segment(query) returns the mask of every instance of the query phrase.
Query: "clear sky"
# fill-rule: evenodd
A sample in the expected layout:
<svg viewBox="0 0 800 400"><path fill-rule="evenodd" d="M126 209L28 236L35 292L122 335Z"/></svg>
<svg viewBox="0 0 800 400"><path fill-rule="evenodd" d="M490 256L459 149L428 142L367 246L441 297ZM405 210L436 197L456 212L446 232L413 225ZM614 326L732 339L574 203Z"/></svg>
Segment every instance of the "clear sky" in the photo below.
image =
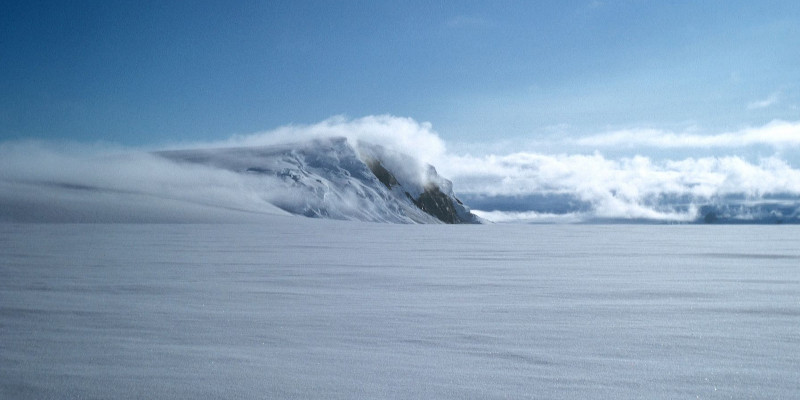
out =
<svg viewBox="0 0 800 400"><path fill-rule="evenodd" d="M584 136L622 129L647 128L715 134L768 124L772 120L800 121L800 2L794 1L438 1L214 1L5 1L0 12L0 140L43 139L117 143L134 146L210 140L271 129L288 124L312 124L338 114L353 117L388 114L428 121L447 142L492 142L500 140L531 140L548 135Z"/></svg>

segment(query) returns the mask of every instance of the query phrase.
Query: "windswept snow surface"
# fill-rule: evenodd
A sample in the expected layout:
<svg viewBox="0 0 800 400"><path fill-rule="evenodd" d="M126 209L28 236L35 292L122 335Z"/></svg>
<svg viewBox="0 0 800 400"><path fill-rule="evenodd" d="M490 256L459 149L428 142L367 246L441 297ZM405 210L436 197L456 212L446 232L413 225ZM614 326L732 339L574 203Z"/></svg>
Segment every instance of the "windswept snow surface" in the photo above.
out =
<svg viewBox="0 0 800 400"><path fill-rule="evenodd" d="M514 225L392 225L273 216L264 224L214 225L94 224L0 224L0 399L81 398L294 398L299 399L422 398L452 399L523 398L570 399L603 398L800 398L800 226Z"/></svg>

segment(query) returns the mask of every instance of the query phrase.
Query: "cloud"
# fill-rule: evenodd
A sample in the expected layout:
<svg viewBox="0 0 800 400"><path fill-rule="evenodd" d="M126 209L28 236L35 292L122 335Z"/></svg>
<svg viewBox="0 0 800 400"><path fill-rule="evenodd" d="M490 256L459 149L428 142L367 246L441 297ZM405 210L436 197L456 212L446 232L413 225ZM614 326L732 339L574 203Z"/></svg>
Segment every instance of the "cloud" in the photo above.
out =
<svg viewBox="0 0 800 400"><path fill-rule="evenodd" d="M602 6L603 6L604 3L600 1L594 0L596 1L591 1L589 5L590 8L598 8Z"/></svg>
<svg viewBox="0 0 800 400"><path fill-rule="evenodd" d="M698 207L711 203L725 202L729 198L760 200L774 196L788 196L796 201L800 199L800 171L777 157L764 158L754 163L736 156L693 158L675 160L655 161L643 156L615 159L609 159L599 154L587 155L554 155L526 152L520 152L501 156L492 155L480 157L453 155L442 169L453 180L457 193L505 199L518 198L515 209L499 215L477 212L484 218L506 220L516 218L527 220L552 220L553 216L541 209L549 203L541 201L549 196L576 203L575 209L560 214L562 219L599 219L692 221L698 216ZM483 200L483 211L494 211L484 206L492 201Z"/></svg>
<svg viewBox="0 0 800 400"><path fill-rule="evenodd" d="M754 110L766 108L770 107L778 103L780 99L780 96L778 92L772 94L767 98L759 101L755 101L748 104L747 107L748 110Z"/></svg>
<svg viewBox="0 0 800 400"><path fill-rule="evenodd" d="M491 211L476 210L472 210L476 215L485 220L498 223L516 222L533 223L577 223L587 221L587 216L580 213L567 213L563 214L543 213L532 211L519 212L499 211L495 210Z"/></svg>
<svg viewBox="0 0 800 400"><path fill-rule="evenodd" d="M317 138L344 137L354 144L362 141L382 146L414 157L424 163L433 163L446 153L445 143L433 129L429 122L418 122L411 118L398 117L390 115L378 115L352 119L341 116L336 116L315 124L305 125L288 125L272 130L245 135L236 135L225 141L195 144L191 147L214 147L259 146L295 143Z"/></svg>
<svg viewBox="0 0 800 400"><path fill-rule="evenodd" d="M149 152L108 146L25 141L0 143L0 221L125 222L255 222L262 216L288 215L274 204L312 201L289 189L284 181L270 176L238 173L218 166L174 162ZM428 123L420 123L412 119L380 115L353 119L337 116L316 124L283 126L273 130L247 135L238 135L222 141L179 145L183 149L287 145L304 142L318 138L344 137L353 145L363 142L385 146L389 149L383 158L384 162L395 162L398 179L405 177L423 182L426 172L425 163L433 164L446 152L444 144ZM372 205L359 204L361 212ZM402 157L403 152L415 157Z"/></svg>
<svg viewBox="0 0 800 400"><path fill-rule="evenodd" d="M779 148L800 146L800 122L774 121L766 125L759 127L753 127L734 132L706 135L687 133L678 133L655 129L638 129L622 130L603 134L593 135L573 140L571 141L579 146L596 147L624 147L631 148L644 146L648 147L669 148L739 148L757 145L764 145Z"/></svg>
<svg viewBox="0 0 800 400"><path fill-rule="evenodd" d="M534 193L572 193L583 199L597 200L608 195L618 199L636 200L649 196L667 193L707 197L737 193L758 196L769 193L800 193L800 170L792 168L787 162L775 157L765 158L754 164L737 156L694 158L676 160L654 161L647 157L637 156L630 158L608 159L599 154L589 155L552 155L524 152L500 156L491 155L483 157L461 156L453 155L442 169L454 181L461 192L495 195L524 195Z"/></svg>
<svg viewBox="0 0 800 400"><path fill-rule="evenodd" d="M494 25L491 21L481 17L469 16L463 15L459 15L450 19L446 22L446 26L450 28L463 28L478 27L476 28L490 27Z"/></svg>
<svg viewBox="0 0 800 400"><path fill-rule="evenodd" d="M587 220L595 218L688 221L696 218L699 206L731 196L742 196L752 199L762 199L766 196L787 194L800 198L800 172L777 155L750 161L738 155L678 159L662 158L657 160L644 155L608 158L597 152L590 154L570 153L550 154L533 151L519 151L502 154L471 155L448 152L444 142L429 123L420 123L412 119L384 115L351 119L336 117L311 125L294 125L252 135L238 136L224 142L228 145L249 145L270 144L326 136L343 136L354 142L365 141L384 146L436 166L441 175L452 180L456 193L486 196L502 196L559 195L580 205L580 210L556 214L534 209L513 210L524 213L512 216L528 220L551 221ZM638 152L643 148L716 148L739 149L756 145L789 148L800 145L800 122L775 121L763 126L710 135L672 132L654 129L627 130L567 140L581 147L628 147ZM512 214L484 216L507 220ZM553 135L551 141L565 141Z"/></svg>
<svg viewBox="0 0 800 400"><path fill-rule="evenodd" d="M596 0L592 1L590 1L585 7L587 8L585 9L593 10L598 9L604 6L604 2Z"/></svg>
<svg viewBox="0 0 800 400"><path fill-rule="evenodd" d="M256 185L243 175L198 165L180 165L148 153L95 146L70 145L66 148L56 148L52 144L39 142L0 143L0 221L123 222L242 222L258 220L260 216L287 214L264 200Z"/></svg>
<svg viewBox="0 0 800 400"><path fill-rule="evenodd" d="M434 164L441 175L452 180L454 192L478 199L485 218L500 220L519 219L541 222L566 222L596 219L636 219L686 221L696 218L699 208L710 203L728 202L732 198L756 202L784 200L789 204L781 212L790 214L800 198L800 172L777 153L751 160L735 154L710 157L652 158L640 153L643 148L698 148L717 147L737 150L757 144L789 149L800 144L800 123L779 121L730 133L702 135L654 130L627 130L569 140L578 146L598 148L628 146L638 155L611 158L599 153L519 151L477 155L450 152L429 123L382 114L353 119L338 116L310 125L289 125L250 135L239 135L220 141L180 147L193 148L259 146L295 143L323 137L344 137L353 144L367 141L414 158L394 157L396 163ZM280 197L281 186L261 178L210 166L178 164L142 151L112 147L56 144L44 142L9 142L0 144L0 220L18 220L23 213L28 220L133 221L189 222L250 221L260 215L286 214L269 202ZM499 199L517 204L514 209L503 208ZM415 165L409 171L424 170ZM43 210L50 215L35 215ZM563 206L551 207L554 201ZM565 141L553 136L552 141Z"/></svg>

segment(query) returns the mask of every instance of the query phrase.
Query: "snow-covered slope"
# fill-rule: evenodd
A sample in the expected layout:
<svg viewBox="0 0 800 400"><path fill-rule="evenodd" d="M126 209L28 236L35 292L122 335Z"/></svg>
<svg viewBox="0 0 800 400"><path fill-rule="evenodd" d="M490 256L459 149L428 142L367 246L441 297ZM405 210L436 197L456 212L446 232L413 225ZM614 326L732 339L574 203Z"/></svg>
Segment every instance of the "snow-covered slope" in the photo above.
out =
<svg viewBox="0 0 800 400"><path fill-rule="evenodd" d="M410 223L475 223L479 220L454 195L451 182L439 176L433 167L422 165L410 156L399 154L383 147L364 143L351 144L346 138L320 138L305 142L274 146L184 150L160 152L156 154L181 164L197 164L245 175L249 177L261 199L291 213L314 217L381 222Z"/></svg>

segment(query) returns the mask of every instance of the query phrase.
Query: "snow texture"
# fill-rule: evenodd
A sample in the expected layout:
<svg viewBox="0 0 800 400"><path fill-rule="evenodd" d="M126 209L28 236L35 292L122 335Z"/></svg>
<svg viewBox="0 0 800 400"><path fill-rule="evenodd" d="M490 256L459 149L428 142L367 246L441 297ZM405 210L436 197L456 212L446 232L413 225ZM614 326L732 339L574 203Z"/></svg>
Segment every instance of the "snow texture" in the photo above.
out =
<svg viewBox="0 0 800 400"><path fill-rule="evenodd" d="M371 398L497 399L502 398L584 399L635 398L800 398L800 343L798 339L800 234L797 226L511 225L478 225L470 226L378 224L273 216L264 224L0 224L0 399L147 398L195 399L218 398L344 399Z"/></svg>

